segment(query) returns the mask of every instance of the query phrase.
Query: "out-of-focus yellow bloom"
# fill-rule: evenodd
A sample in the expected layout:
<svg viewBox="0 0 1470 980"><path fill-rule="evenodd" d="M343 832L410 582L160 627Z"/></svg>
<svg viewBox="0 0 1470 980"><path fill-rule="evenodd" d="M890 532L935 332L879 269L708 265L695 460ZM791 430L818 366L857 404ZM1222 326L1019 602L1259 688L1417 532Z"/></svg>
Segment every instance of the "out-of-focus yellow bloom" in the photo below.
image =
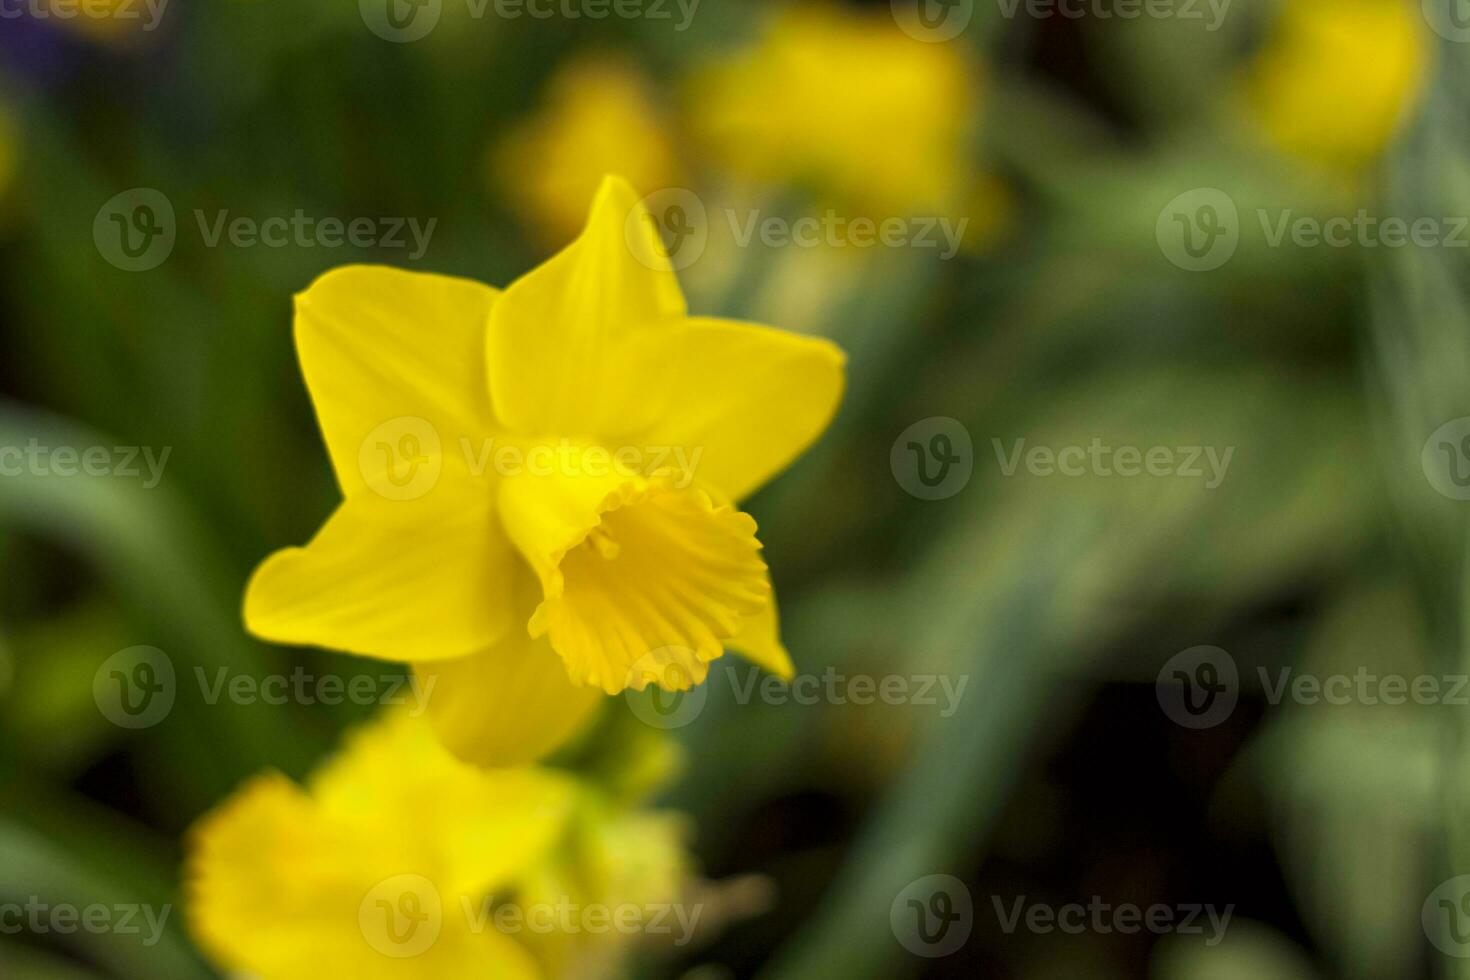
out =
<svg viewBox="0 0 1470 980"><path fill-rule="evenodd" d="M462 758L503 765L541 755L579 729L606 693L656 683L674 691L702 681L727 644L778 675L792 674L754 521L735 505L786 466L826 428L841 397L844 356L827 341L732 321L691 317L649 215L627 182L609 178L598 193L586 230L574 244L501 292L468 280L354 266L327 273L297 299L296 335L300 358L345 501L309 545L273 554L254 574L245 597L245 623L260 637L410 662L437 685L427 711L442 736Z"/></svg>
<svg viewBox="0 0 1470 980"><path fill-rule="evenodd" d="M19 167L19 132L10 115L4 108L0 106L0 196L4 195L14 180Z"/></svg>
<svg viewBox="0 0 1470 980"><path fill-rule="evenodd" d="M563 242L577 233L586 214L586 206L607 173L619 173L644 193L679 185L680 173L669 123L654 99L651 81L634 65L613 55L597 55L568 63L555 76L538 111L491 150L491 167L496 184L523 214L529 224L553 242Z"/></svg>
<svg viewBox="0 0 1470 980"><path fill-rule="evenodd" d="M144 0L43 0L42 9L46 23L58 26L98 41L116 44L134 43L145 39L157 30L168 9L168 3L148 2Z"/></svg>
<svg viewBox="0 0 1470 980"><path fill-rule="evenodd" d="M678 901L688 870L678 815L622 807L572 775L539 769L482 770L451 757L424 722L395 711L352 736L341 754L318 771L305 789L274 773L249 782L192 830L186 875L189 922L201 946L220 966L270 980L317 980L326 963L332 975L369 979L493 976L499 980L570 976L568 965L585 959L611 970L621 946L656 914L656 907ZM607 929L599 924L619 915L632 927Z"/></svg>
<svg viewBox="0 0 1470 980"><path fill-rule="evenodd" d="M681 814L642 810L620 810L591 799L578 814L569 844L520 881L516 900L527 908L547 908L568 905L580 908L601 907L630 914L635 910L655 909L670 903L684 892L690 865L683 846L687 823ZM570 934L531 934L526 940L549 976L592 980L621 976L609 939L617 933L599 935L578 930ZM671 913L665 924L687 931L698 925L696 907L685 906Z"/></svg>
<svg viewBox="0 0 1470 980"><path fill-rule="evenodd" d="M1429 46L1426 26L1417 4L1398 0L1287 0L1267 44L1245 76L1242 95L1250 114L1272 143L1291 155L1341 173L1355 174L1377 158L1420 97L1425 81Z"/></svg>
<svg viewBox="0 0 1470 980"><path fill-rule="evenodd" d="M905 35L887 11L862 12L826 5L785 9L773 17L759 41L696 73L689 86L690 127L714 163L740 180L767 187L804 186L843 209L875 216L950 212L964 204L968 191L968 156L979 106L977 73L956 44L928 43Z"/></svg>

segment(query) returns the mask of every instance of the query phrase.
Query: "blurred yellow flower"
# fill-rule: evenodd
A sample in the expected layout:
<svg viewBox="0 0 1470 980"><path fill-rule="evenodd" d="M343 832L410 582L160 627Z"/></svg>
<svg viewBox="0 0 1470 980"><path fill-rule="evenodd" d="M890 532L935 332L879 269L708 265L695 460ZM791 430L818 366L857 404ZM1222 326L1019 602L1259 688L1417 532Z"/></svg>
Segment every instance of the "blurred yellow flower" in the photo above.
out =
<svg viewBox="0 0 1470 980"><path fill-rule="evenodd" d="M1419 98L1425 83L1429 47L1426 26L1417 4L1399 0L1287 0L1266 46L1246 73L1241 94L1249 113L1273 144L1293 156L1347 175L1356 174L1379 156Z"/></svg>
<svg viewBox="0 0 1470 980"><path fill-rule="evenodd" d="M828 5L784 9L770 20L760 40L695 73L688 87L690 127L714 164L739 180L765 187L806 186L825 201L878 216L953 212L968 195L968 158L979 106L979 77L959 45L919 41L902 32L887 10L864 12Z"/></svg>
<svg viewBox="0 0 1470 980"><path fill-rule="evenodd" d="M505 764L542 755L581 727L600 701L595 687L610 694L655 683L674 691L701 682L727 643L782 677L794 671L778 635L775 604L754 521L734 505L782 470L827 427L843 391L843 354L827 341L732 321L691 317L647 211L627 183L610 177L598 192L586 230L572 245L501 292L468 280L360 266L328 272L297 299L296 336L301 362L345 501L308 546L280 551L259 566L246 591L247 627L263 638L410 662L437 685L427 711L444 739L462 757L486 764Z"/></svg>
<svg viewBox="0 0 1470 980"><path fill-rule="evenodd" d="M496 184L523 215L529 225L555 244L575 235L585 216L587 204L607 173L619 173L644 194L680 184L680 172L669 125L653 96L651 82L634 64L614 55L593 55L568 63L552 78L541 108L491 149L491 170Z"/></svg>
<svg viewBox="0 0 1470 980"><path fill-rule="evenodd" d="M350 737L343 752L320 769L304 789L277 773L257 777L199 822L190 834L185 883L190 927L201 946L219 966L272 980L315 980L323 971L364 980L485 976L505 980L571 976L566 965L584 958L612 968L620 946L658 918L693 926L689 911L660 912L678 902L688 871L682 820L676 815L619 807L593 786L564 773L537 769L484 770L458 761L443 748L427 725L404 712L393 712Z"/></svg>
<svg viewBox="0 0 1470 980"><path fill-rule="evenodd" d="M684 847L687 822L680 813L621 809L589 796L573 823L570 841L518 882L517 902L527 908L573 907L618 910L631 917L639 910L660 910L685 893L691 869ZM615 958L617 933L600 934L579 929L566 933L531 934L525 941L550 976L590 980L622 976ZM661 934L666 926L682 945L699 924L702 908L695 906L675 906L668 912L652 911L647 918L662 917Z"/></svg>
<svg viewBox="0 0 1470 980"><path fill-rule="evenodd" d="M11 116L4 107L0 105L0 196L4 195L15 178L19 167L19 141L20 133Z"/></svg>
<svg viewBox="0 0 1470 980"><path fill-rule="evenodd" d="M53 24L98 41L117 44L134 43L145 39L157 30L168 10L171 0L42 0L37 14L49 24Z"/></svg>

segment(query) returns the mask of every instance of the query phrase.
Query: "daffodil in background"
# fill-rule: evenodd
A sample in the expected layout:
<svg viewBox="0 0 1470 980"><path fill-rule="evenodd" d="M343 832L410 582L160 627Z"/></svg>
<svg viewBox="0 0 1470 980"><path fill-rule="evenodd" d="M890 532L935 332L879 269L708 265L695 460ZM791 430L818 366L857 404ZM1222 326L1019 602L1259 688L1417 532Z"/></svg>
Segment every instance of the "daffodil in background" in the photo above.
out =
<svg viewBox="0 0 1470 980"><path fill-rule="evenodd" d="M713 167L755 188L804 187L820 202L871 216L953 213L966 204L971 190L970 155L981 107L979 71L958 44L925 43L902 32L887 11L860 12L831 5L783 8L770 17L758 39L693 72L688 82L689 128Z"/></svg>
<svg viewBox="0 0 1470 980"><path fill-rule="evenodd" d="M660 908L679 902L689 874L684 823L676 814L647 810L569 772L530 768L486 770L461 762L444 749L429 726L404 711L394 711L350 736L342 753L319 769L304 788L277 773L256 777L199 822L190 833L186 878L189 923L200 945L219 966L272 980L316 978L327 963L335 974L366 979L493 976L499 980L617 975L620 954Z"/></svg>
<svg viewBox="0 0 1470 980"><path fill-rule="evenodd" d="M157 30L168 9L168 1L147 3L142 0L87 0L83 4L70 0L41 0L40 9L45 23L56 25L99 42L117 45L133 44L142 41Z"/></svg>
<svg viewBox="0 0 1470 980"><path fill-rule="evenodd" d="M958 228L958 245L967 255L985 251L1006 230L1014 210L1010 188L975 157L986 93L983 65L963 40L928 44L903 32L887 9L861 10L843 5L782 6L763 16L755 38L689 68L681 88L693 154L722 200L711 210L707 257L690 269L699 287L717 295L740 295L756 316L851 340L851 326L838 320L846 299L872 281L874 261L903 252L917 259L934 253L920 249L859 247L846 232L818 234L816 245L784 249L780 263L748 261L762 246L738 243L740 220L777 214L791 222L836 219L830 227L924 216ZM911 279L910 271L893 271L894 281ZM758 280L750 282L750 265L761 266Z"/></svg>
<svg viewBox="0 0 1470 980"><path fill-rule="evenodd" d="M1418 5L1396 0L1289 0L1282 4L1266 45L1242 79L1240 97L1253 124L1277 149L1317 167L1352 179L1377 159L1419 100L1428 76L1428 30Z"/></svg>
<svg viewBox="0 0 1470 980"><path fill-rule="evenodd" d="M585 232L572 245L501 292L469 280L354 266L328 273L297 298L296 335L302 366L345 501L309 545L276 553L258 568L246 591L247 627L263 638L410 662L437 686L428 713L452 749L479 763L506 764L542 755L587 724L601 697L652 683L677 691L702 681L727 644L780 676L794 669L778 635L775 604L754 521L735 505L779 472L817 438L832 418L843 388L843 354L827 341L731 321L691 318L646 210L628 183L609 177L597 194Z"/></svg>
<svg viewBox="0 0 1470 980"><path fill-rule="evenodd" d="M618 173L645 193L678 185L681 175L669 121L655 98L653 82L630 60L608 53L586 54L560 67L550 81L539 108L490 148L489 162L493 183L542 237L558 245L577 233L586 214L586 204L608 173Z"/></svg>
<svg viewBox="0 0 1470 980"><path fill-rule="evenodd" d="M6 106L0 105L0 198L4 197L15 179L19 166L20 149L19 144L19 130Z"/></svg>
<svg viewBox="0 0 1470 980"><path fill-rule="evenodd" d="M631 918L637 910L655 910L680 898L701 894L689 888L689 861L684 849L687 822L677 813L623 807L596 794L587 792L571 823L564 845L519 880L515 899L526 908L574 907L619 910ZM595 933L578 928L565 932L532 932L524 940L550 976L592 980L622 976L616 959L618 932ZM688 941L704 916L700 901L693 901L677 910L672 919L682 920L680 945Z"/></svg>

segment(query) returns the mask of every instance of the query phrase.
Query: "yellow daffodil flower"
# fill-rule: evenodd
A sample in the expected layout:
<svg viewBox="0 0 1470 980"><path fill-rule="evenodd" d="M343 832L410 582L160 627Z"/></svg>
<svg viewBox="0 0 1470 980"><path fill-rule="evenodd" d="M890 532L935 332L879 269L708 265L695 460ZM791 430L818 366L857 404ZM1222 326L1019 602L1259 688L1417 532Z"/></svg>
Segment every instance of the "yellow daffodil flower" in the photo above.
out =
<svg viewBox="0 0 1470 980"><path fill-rule="evenodd" d="M199 944L219 966L269 980L309 980L329 965L331 974L366 979L484 977L518 980L571 976L567 965L587 956L607 965L651 917L648 911L678 901L688 872L681 820L675 815L621 807L569 774L537 769L483 770L449 755L428 725L404 712L393 712L351 737L343 753L319 770L304 789L279 774L257 777L199 822L190 834L185 886L190 927ZM602 925L621 920L621 930Z"/></svg>
<svg viewBox="0 0 1470 980"><path fill-rule="evenodd" d="M618 173L646 192L679 185L680 171L669 125L652 94L652 83L631 63L611 55L597 55L573 61L555 73L540 109L492 148L491 167L495 182L535 229L557 244L577 234L585 215L586 205L607 173Z"/></svg>
<svg viewBox="0 0 1470 980"><path fill-rule="evenodd" d="M367 266L330 271L297 298L296 337L302 366L345 500L309 545L276 553L255 572L245 595L245 622L259 637L403 661L437 681L427 712L454 751L482 764L505 764L544 754L584 725L599 697L654 682L673 691L701 682L727 644L778 675L791 675L754 521L735 505L784 468L825 429L841 396L844 357L832 343L742 323L690 317L649 215L626 182L609 177L598 193L585 231L572 245L501 292L472 281Z"/></svg>
<svg viewBox="0 0 1470 980"><path fill-rule="evenodd" d="M784 9L771 19L760 40L697 72L690 82L691 128L713 162L739 180L764 187L806 186L841 207L874 217L950 213L966 204L968 193L968 155L978 109L979 78L957 44L926 43L904 33L887 11L864 13L828 4Z"/></svg>
<svg viewBox="0 0 1470 980"><path fill-rule="evenodd" d="M1427 29L1417 5L1397 0L1289 0L1283 7L1268 44L1250 68L1242 86L1242 97L1251 117L1272 143L1287 153L1327 169L1352 176L1377 159L1420 96L1425 83L1429 47Z"/></svg>

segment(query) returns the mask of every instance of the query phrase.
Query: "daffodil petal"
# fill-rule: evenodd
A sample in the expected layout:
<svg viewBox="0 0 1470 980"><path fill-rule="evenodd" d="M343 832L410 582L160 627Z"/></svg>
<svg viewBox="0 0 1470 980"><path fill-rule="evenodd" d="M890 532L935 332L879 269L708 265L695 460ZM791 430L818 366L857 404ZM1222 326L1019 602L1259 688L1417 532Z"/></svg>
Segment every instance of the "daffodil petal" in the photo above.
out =
<svg viewBox="0 0 1470 980"><path fill-rule="evenodd" d="M746 617L742 622L740 631L726 642L727 646L754 663L784 680L789 681L795 676L795 668L789 653L780 638L779 620L774 593L764 608Z"/></svg>
<svg viewBox="0 0 1470 980"><path fill-rule="evenodd" d="M599 189L584 233L565 250L510 285L491 310L487 357L490 391L498 419L508 428L530 434L598 435L626 408L621 399L605 395L611 357L637 331L667 329L687 313L684 299L644 205L626 181L609 177Z"/></svg>
<svg viewBox="0 0 1470 980"><path fill-rule="evenodd" d="M307 546L278 551L259 566L246 588L244 620L251 633L273 642L318 646L397 661L434 660L462 656L486 648L512 628L510 590L518 560L506 541L490 497L448 500L434 497L413 501L385 500L370 494L345 501Z"/></svg>
<svg viewBox="0 0 1470 980"><path fill-rule="evenodd" d="M654 366L675 359L673 407L642 436L647 445L682 449L697 481L733 501L744 499L787 466L825 430L835 413L844 389L845 354L829 341L745 323L696 318L667 335L648 338L643 356Z"/></svg>
<svg viewBox="0 0 1470 980"><path fill-rule="evenodd" d="M461 759L482 766L507 766L533 761L557 748L589 723L604 700L601 690L572 683L562 662L545 638L531 638L524 629L512 629L489 649L468 656L414 667L428 705L427 715L442 742ZM524 611L521 621L528 620L540 594L534 577L527 571L518 577L525 583L518 607Z"/></svg>
<svg viewBox="0 0 1470 980"><path fill-rule="evenodd" d="M408 870L431 878L444 892L469 896L481 895L519 875L548 854L557 843L575 803L577 789L574 781L554 771L526 767L486 770L460 760L444 747L428 720L398 709L352 733L341 752L313 775L309 788L325 819L348 824L366 820L375 826L415 828L397 860Z"/></svg>
<svg viewBox="0 0 1470 980"><path fill-rule="evenodd" d="M335 873L333 855L342 844L326 838L315 822L312 801L282 774L268 774L243 785L234 796L193 828L185 882L191 931L201 946L219 963L233 969L253 970L267 976L284 976L315 947L328 944L358 945L349 931L339 930L334 934L314 928L323 908L335 902L345 905L353 901L356 884Z"/></svg>
<svg viewBox="0 0 1470 980"><path fill-rule="evenodd" d="M419 456L460 476L466 471L464 453L456 451L464 438L476 445L495 431L484 371L485 336L498 291L470 280L371 266L345 266L326 273L296 297L295 336L302 367L340 487L349 498L386 484L390 497L405 474L405 456Z"/></svg>

